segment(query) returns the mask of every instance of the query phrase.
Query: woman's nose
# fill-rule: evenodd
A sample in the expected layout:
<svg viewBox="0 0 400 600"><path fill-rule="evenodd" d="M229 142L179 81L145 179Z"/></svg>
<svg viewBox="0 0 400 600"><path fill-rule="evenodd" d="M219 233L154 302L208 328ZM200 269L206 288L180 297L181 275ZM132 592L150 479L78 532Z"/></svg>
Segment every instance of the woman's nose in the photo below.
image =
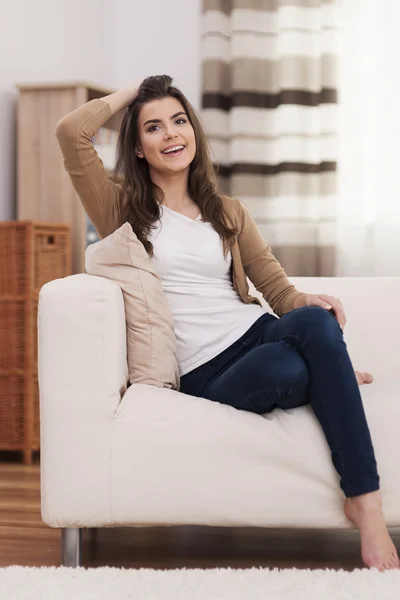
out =
<svg viewBox="0 0 400 600"><path fill-rule="evenodd" d="M168 127L167 127L165 134L166 139L167 138L176 137L177 134L172 126Z"/></svg>

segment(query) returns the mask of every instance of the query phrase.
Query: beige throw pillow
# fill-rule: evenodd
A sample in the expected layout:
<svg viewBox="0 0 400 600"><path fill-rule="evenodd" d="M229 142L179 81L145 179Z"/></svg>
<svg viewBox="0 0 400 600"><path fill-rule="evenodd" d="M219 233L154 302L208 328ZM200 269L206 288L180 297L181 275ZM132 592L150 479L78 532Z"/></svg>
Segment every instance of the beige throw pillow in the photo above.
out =
<svg viewBox="0 0 400 600"><path fill-rule="evenodd" d="M89 246L86 251L85 260L86 272L91 275L101 276L116 282L120 287L124 295L127 333L128 366L130 383L142 383L179 390L179 371L176 353L176 342L173 317L159 276L153 267L150 259L143 245L138 239L129 223L124 223L120 228L104 239Z"/></svg>

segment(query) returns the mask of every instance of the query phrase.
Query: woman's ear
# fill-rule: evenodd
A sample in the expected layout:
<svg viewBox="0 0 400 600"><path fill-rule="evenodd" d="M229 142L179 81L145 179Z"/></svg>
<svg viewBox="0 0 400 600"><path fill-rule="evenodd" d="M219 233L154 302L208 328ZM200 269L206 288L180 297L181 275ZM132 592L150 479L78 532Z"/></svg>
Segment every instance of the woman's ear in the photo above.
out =
<svg viewBox="0 0 400 600"><path fill-rule="evenodd" d="M142 151L140 147L139 146L136 150L136 153L137 157L142 158L144 157L142 156L144 156Z"/></svg>

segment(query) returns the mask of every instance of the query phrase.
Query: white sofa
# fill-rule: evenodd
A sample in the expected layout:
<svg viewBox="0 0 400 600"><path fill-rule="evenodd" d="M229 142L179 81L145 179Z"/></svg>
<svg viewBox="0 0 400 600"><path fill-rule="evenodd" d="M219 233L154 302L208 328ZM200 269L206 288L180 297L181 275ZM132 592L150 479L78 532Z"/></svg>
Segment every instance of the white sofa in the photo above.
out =
<svg viewBox="0 0 400 600"><path fill-rule="evenodd" d="M62 528L62 564L68 566L82 565L82 528L190 524L213 526L243 526L334 529L352 527L343 514L343 497L323 433L309 406L287 411L280 410L261 416L171 390L136 384L127 388L126 342L123 298L119 287L107 279L81 274L49 282L40 291L38 324L41 431L41 511L43 521L51 527ZM400 526L400 402L399 391L400 361L400 278L289 278L300 291L333 294L342 300L348 317L345 338L355 369L371 371L376 381L361 390L378 460L385 513L389 526Z"/></svg>

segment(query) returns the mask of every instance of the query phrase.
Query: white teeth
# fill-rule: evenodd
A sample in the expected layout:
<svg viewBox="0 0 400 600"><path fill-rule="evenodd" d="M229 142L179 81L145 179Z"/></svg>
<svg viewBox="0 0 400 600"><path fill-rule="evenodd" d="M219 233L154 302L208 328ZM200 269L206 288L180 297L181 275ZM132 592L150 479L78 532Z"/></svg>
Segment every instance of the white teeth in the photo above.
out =
<svg viewBox="0 0 400 600"><path fill-rule="evenodd" d="M182 149L185 147L181 145L179 146L175 146L167 150L163 151L163 153L169 153L176 150Z"/></svg>

